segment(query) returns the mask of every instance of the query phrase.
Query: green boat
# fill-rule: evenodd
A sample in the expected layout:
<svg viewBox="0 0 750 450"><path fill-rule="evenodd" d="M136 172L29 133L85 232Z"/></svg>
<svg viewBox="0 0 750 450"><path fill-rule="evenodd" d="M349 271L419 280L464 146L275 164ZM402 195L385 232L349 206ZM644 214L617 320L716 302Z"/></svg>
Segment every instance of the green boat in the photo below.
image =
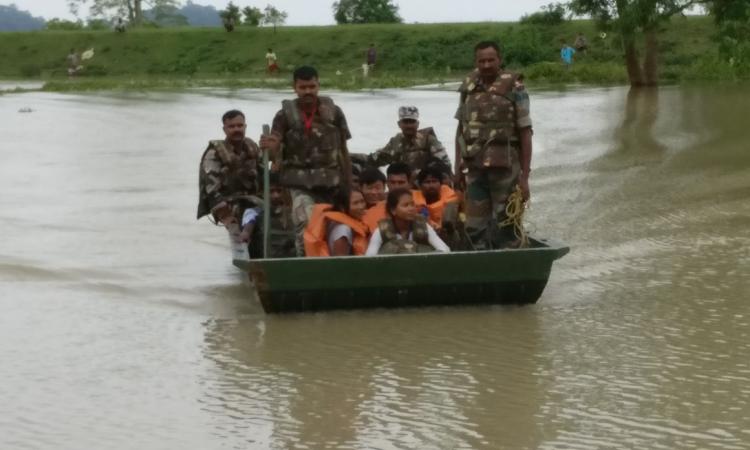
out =
<svg viewBox="0 0 750 450"><path fill-rule="evenodd" d="M547 283L553 262L569 252L569 247L551 240L531 239L529 248L428 254L311 258L264 259L250 260L244 257L241 251L234 251L234 265L248 273L265 313L276 313L368 308L390 308L443 305L506 304L532 304L539 299Z"/></svg>

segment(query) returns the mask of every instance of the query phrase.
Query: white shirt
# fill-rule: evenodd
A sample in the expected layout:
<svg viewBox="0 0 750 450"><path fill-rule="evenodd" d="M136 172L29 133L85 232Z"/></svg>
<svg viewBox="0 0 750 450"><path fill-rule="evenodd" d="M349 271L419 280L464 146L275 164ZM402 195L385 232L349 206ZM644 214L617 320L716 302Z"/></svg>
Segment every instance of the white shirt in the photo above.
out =
<svg viewBox="0 0 750 450"><path fill-rule="evenodd" d="M337 223L330 230L328 237L328 242L329 252L332 256L333 252L333 247L335 242L342 237L346 238L350 248L351 248L353 237L353 233L351 227L345 224Z"/></svg>
<svg viewBox="0 0 750 450"><path fill-rule="evenodd" d="M428 242L433 248L439 252L443 252L445 253L450 252L450 248L442 240L437 234L432 227L427 226L428 238ZM365 256L373 256L377 255L383 243L382 237L379 229L377 229L370 239L368 247ZM413 233L410 232L408 236L408 240L413 240ZM397 233L397 239L404 239L401 235Z"/></svg>

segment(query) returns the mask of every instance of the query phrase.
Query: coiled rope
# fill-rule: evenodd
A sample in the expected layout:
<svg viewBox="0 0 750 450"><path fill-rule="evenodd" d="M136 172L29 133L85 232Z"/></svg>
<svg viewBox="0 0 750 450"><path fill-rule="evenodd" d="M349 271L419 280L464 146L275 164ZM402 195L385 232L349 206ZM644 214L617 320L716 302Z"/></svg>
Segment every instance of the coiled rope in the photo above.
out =
<svg viewBox="0 0 750 450"><path fill-rule="evenodd" d="M503 222L499 224L500 227L513 226L514 236L519 240L519 248L525 248L529 246L529 241L528 236L523 224L523 217L525 212L526 206L523 196L523 192L520 186L516 185L515 190L511 193L506 202L506 206L505 210L507 218Z"/></svg>

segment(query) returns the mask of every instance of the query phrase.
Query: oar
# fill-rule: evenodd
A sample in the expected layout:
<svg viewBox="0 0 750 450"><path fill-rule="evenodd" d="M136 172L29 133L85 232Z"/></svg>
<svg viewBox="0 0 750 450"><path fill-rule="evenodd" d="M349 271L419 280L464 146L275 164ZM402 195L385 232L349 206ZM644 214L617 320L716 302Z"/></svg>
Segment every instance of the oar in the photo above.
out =
<svg viewBox="0 0 750 450"><path fill-rule="evenodd" d="M269 150L267 149L262 149L263 173L263 255L264 259L269 257L269 238L271 225L270 224L270 179L269 156ZM270 127L267 123L262 126L263 131L263 135L270 135Z"/></svg>

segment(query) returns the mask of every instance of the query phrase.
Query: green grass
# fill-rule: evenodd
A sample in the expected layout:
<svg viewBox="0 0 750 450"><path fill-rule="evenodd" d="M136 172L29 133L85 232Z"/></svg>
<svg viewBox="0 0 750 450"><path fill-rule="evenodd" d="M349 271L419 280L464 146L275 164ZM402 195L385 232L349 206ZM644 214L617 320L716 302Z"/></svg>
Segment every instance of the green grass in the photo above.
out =
<svg viewBox="0 0 750 450"><path fill-rule="evenodd" d="M527 79L555 83L575 82L605 84L627 82L618 37L612 33L602 41L592 21L572 21L553 27L539 27L508 23L365 25L314 27L282 27L275 33L269 28L238 28L232 34L218 28L182 28L133 30L121 35L108 31L46 31L19 33L0 33L0 79L40 79L49 81L46 90L128 89L162 89L201 86L236 87L286 87L292 68L304 64L316 65L326 86L347 89L394 87L457 80L472 67L472 47L478 40L495 39L503 43L505 64L512 69L523 71ZM674 18L665 29L661 39L663 80L668 82L699 79L734 78L738 72L715 66L723 63L718 57L714 25L709 17ZM558 62L560 39L572 40L578 31L585 33L592 45L588 54L576 61L571 70L565 70ZM72 47L81 50L93 47L97 55L85 64L85 72L75 80L67 80L65 56ZM371 42L378 47L378 66L372 77L363 80L358 69ZM275 48L283 73L277 78L266 76L264 55L268 46Z"/></svg>

